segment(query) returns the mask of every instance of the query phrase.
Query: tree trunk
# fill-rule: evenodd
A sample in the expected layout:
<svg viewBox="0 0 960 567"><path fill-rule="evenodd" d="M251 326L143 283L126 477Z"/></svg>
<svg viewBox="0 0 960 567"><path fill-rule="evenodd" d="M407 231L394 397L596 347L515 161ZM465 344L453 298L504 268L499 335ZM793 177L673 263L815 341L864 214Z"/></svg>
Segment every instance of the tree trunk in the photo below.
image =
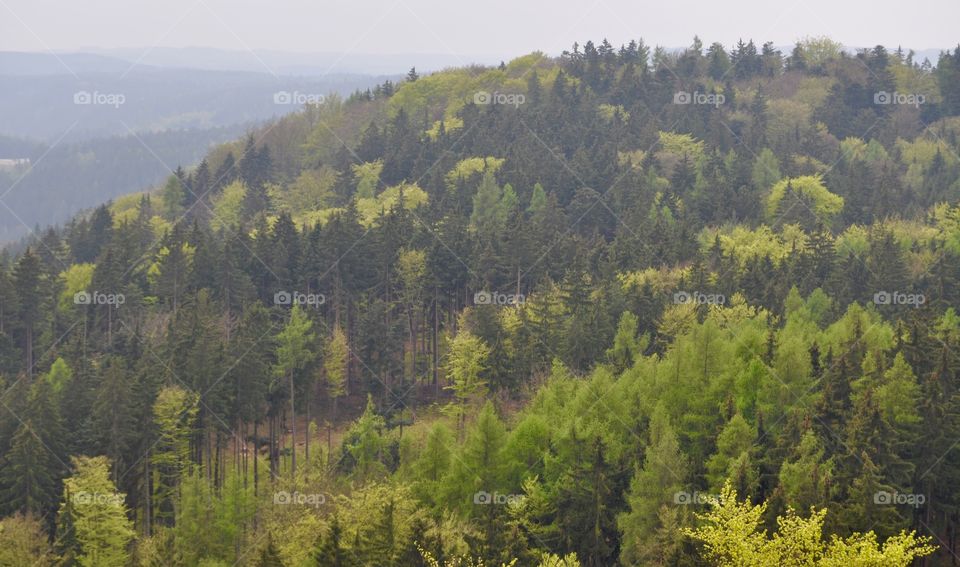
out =
<svg viewBox="0 0 960 567"><path fill-rule="evenodd" d="M290 405L291 417L290 421L291 425L291 479L295 480L296 472L296 435L295 398L294 383L293 372L290 372L289 378L290 394Z"/></svg>
<svg viewBox="0 0 960 567"><path fill-rule="evenodd" d="M310 438L311 434L310 427L311 422L310 419L310 408L312 383L308 383L307 388L305 393L306 413L305 438L305 469L309 474L310 466Z"/></svg>
<svg viewBox="0 0 960 567"><path fill-rule="evenodd" d="M259 443L259 427L258 429L259 420L255 418L253 431L254 441L253 454L254 484L254 492L255 498L258 494L259 470L258 471Z"/></svg>

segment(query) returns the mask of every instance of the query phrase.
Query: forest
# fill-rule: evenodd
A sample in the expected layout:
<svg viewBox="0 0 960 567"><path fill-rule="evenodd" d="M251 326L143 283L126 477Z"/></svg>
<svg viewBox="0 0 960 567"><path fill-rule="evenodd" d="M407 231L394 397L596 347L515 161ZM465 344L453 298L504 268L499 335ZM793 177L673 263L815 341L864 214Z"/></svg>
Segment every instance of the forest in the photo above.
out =
<svg viewBox="0 0 960 567"><path fill-rule="evenodd" d="M211 150L197 166L178 168L157 188L119 198L2 251L0 286L0 566L343 566L954 566L960 556L960 187L960 46L932 62L880 46L852 53L820 36L782 52L771 43L693 44L676 53L636 40L619 47L587 40L554 57L535 52L492 67L472 66L407 77L300 109Z"/></svg>

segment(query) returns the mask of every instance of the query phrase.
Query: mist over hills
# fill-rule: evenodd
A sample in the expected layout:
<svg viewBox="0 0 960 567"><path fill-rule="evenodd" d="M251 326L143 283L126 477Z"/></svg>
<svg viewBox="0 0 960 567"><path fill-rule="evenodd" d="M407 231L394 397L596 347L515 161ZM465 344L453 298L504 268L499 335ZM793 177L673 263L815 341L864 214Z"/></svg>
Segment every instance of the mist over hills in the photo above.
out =
<svg viewBox="0 0 960 567"><path fill-rule="evenodd" d="M261 120L291 112L296 107L275 101L274 94L298 92L314 96L343 95L382 81L385 77L340 73L314 77L270 74L262 72L150 66L98 55L80 54L71 55L0 53L0 76L7 87L0 91L0 134L54 142L61 138L67 141L128 134L132 131L159 131L169 129L209 128ZM90 100L82 100L85 92Z"/></svg>
<svg viewBox="0 0 960 567"><path fill-rule="evenodd" d="M171 53L160 49L153 57L161 65L149 65L131 51L129 59L94 53L34 53L0 52L0 156L0 160L29 160L32 165L13 167L8 161L0 171L0 194L10 210L0 208L0 241L12 241L28 233L28 227L60 223L82 209L127 193L145 190L170 174L170 167L194 165L214 144L222 143L263 122L302 108L304 103L320 101L332 95L343 96L395 77L336 72L305 75L274 75L260 67L228 64L239 54L216 51L205 54L188 50Z"/></svg>
<svg viewBox="0 0 960 567"><path fill-rule="evenodd" d="M84 52L160 67L184 67L228 71L242 71L283 75L324 76L334 73L344 74L393 75L404 73L413 65L422 72L436 71L444 68L472 64L496 64L503 60L509 60L514 54L396 53L387 54L320 52L306 53L275 50L232 50L204 47L191 47L179 48L161 47L149 49L139 48L83 48Z"/></svg>

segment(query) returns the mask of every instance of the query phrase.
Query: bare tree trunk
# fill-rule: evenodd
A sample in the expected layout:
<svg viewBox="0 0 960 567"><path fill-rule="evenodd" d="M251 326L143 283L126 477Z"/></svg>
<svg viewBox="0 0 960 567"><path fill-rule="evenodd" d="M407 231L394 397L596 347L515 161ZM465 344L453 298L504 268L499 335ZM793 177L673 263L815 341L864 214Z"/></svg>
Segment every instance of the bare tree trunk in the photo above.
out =
<svg viewBox="0 0 960 567"><path fill-rule="evenodd" d="M439 293L435 286L435 293L433 307L434 321L432 337L432 343L433 355L432 359L433 363L433 381L435 388L435 395L438 399L440 394L439 385L439 372L438 368L439 364L438 339L439 327L439 307L437 294Z"/></svg>
<svg viewBox="0 0 960 567"><path fill-rule="evenodd" d="M149 450L148 450L144 458L144 491L145 513L144 521L145 525L145 533L148 537L151 535L152 525L152 505L151 482Z"/></svg>
<svg viewBox="0 0 960 567"><path fill-rule="evenodd" d="M259 420L255 418L253 431L254 441L253 454L254 484L254 495L258 496L259 470L258 464L259 450L259 427L258 429Z"/></svg>
<svg viewBox="0 0 960 567"><path fill-rule="evenodd" d="M293 372L290 372L289 378L290 394L290 406L291 416L290 420L291 426L291 479L295 481L296 471L296 435L295 396Z"/></svg>
<svg viewBox="0 0 960 567"><path fill-rule="evenodd" d="M311 434L310 427L311 422L310 419L310 408L312 383L308 383L305 395L306 411L305 440L305 469L309 474L310 466L310 438Z"/></svg>

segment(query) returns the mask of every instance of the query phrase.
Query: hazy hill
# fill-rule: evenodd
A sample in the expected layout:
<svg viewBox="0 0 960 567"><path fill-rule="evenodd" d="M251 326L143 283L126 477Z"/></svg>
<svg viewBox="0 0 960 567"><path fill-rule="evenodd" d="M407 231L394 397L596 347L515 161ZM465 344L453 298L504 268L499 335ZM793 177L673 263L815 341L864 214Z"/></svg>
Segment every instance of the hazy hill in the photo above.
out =
<svg viewBox="0 0 960 567"><path fill-rule="evenodd" d="M146 66L97 55L47 55L12 53L0 53L0 78L5 86L0 92L0 134L43 140L52 143L60 139L71 140L127 134L131 131L157 131L169 129L210 128L260 120L288 113L297 107L290 104L276 104L275 94L285 92L320 96L334 93L345 94L383 80L383 78L356 74L330 74L322 77L274 76L265 72L231 71ZM74 99L88 92L90 100Z"/></svg>

